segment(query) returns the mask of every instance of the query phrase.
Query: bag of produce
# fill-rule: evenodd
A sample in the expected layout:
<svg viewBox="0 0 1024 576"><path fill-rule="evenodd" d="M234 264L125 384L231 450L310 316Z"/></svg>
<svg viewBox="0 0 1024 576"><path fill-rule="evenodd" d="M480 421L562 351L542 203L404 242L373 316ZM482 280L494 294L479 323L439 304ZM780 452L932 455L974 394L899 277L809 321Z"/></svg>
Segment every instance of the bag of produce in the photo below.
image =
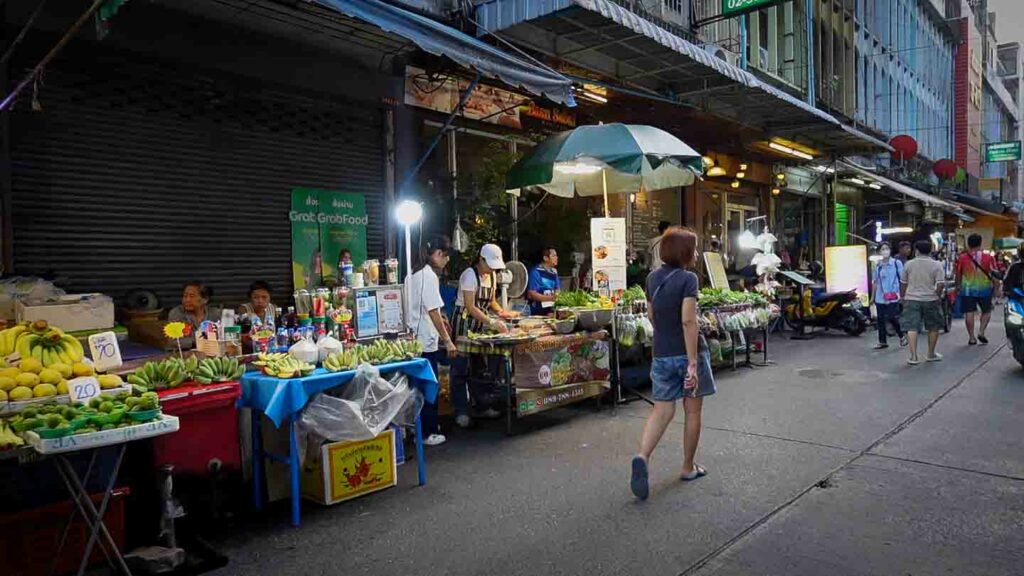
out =
<svg viewBox="0 0 1024 576"><path fill-rule="evenodd" d="M300 361L315 365L319 359L319 351L316 344L308 339L304 338L289 348L289 354Z"/></svg>
<svg viewBox="0 0 1024 576"><path fill-rule="evenodd" d="M620 314L618 318L617 330L619 342L626 347L631 347L635 344L638 328L636 317L631 314Z"/></svg>
<svg viewBox="0 0 1024 576"><path fill-rule="evenodd" d="M712 363L719 363L723 362L722 347L721 341L717 339L707 339L707 343Z"/></svg>
<svg viewBox="0 0 1024 576"><path fill-rule="evenodd" d="M318 350L318 358L321 363L330 355L342 351L343 347L342 343L335 338L329 335L327 335L315 343Z"/></svg>
<svg viewBox="0 0 1024 576"><path fill-rule="evenodd" d="M637 317L637 337L644 345L651 345L653 342L653 337L654 331L653 326L649 319L645 314Z"/></svg>

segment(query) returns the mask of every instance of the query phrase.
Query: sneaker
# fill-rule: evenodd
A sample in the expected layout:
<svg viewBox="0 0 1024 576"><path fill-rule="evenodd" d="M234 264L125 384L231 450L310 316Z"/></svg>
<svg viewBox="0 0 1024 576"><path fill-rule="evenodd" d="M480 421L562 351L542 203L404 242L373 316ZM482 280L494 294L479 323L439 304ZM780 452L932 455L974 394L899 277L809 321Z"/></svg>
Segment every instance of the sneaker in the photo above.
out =
<svg viewBox="0 0 1024 576"><path fill-rule="evenodd" d="M424 444L428 446L437 446L442 444L446 442L446 437L441 434L431 434L424 440Z"/></svg>
<svg viewBox="0 0 1024 576"><path fill-rule="evenodd" d="M493 408L488 408L478 414L478 417L485 419L497 419L501 417L501 413Z"/></svg>
<svg viewBox="0 0 1024 576"><path fill-rule="evenodd" d="M909 345L909 341L908 336L904 335L900 337L900 345L901 347L905 347Z"/></svg>
<svg viewBox="0 0 1024 576"><path fill-rule="evenodd" d="M468 415L458 415L455 419L456 424L461 428L468 428L471 426L472 422Z"/></svg>
<svg viewBox="0 0 1024 576"><path fill-rule="evenodd" d="M888 344L879 343L874 346L875 351L876 350L886 349L888 348Z"/></svg>
<svg viewBox="0 0 1024 576"><path fill-rule="evenodd" d="M940 354L936 352L934 355L927 358L927 362L940 362L943 360L943 356Z"/></svg>

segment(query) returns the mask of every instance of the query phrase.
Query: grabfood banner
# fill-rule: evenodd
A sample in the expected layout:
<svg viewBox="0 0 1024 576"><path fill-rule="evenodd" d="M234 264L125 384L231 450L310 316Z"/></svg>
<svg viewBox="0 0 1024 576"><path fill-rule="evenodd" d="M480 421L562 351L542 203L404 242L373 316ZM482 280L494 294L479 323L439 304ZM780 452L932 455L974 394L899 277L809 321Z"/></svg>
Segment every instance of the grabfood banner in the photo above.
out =
<svg viewBox="0 0 1024 576"><path fill-rule="evenodd" d="M354 265L359 266L366 258L366 239L368 220L365 207L365 197L361 194L302 188L292 190L291 210L289 216L292 226L292 264L293 282L296 289L320 286L337 278L340 253L346 249L351 252Z"/></svg>

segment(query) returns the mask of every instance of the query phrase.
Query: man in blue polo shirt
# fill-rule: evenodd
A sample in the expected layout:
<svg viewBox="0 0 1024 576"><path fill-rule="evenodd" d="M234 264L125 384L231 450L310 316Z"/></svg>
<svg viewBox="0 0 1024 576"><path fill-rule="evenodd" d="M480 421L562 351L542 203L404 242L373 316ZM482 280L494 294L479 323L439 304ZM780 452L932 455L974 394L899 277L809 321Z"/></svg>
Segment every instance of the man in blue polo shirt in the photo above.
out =
<svg viewBox="0 0 1024 576"><path fill-rule="evenodd" d="M558 255L554 247L546 247L541 251L542 261L530 271L527 289L527 295L530 305L531 315L542 316L551 314L554 309L554 302L560 287L560 282L557 269L558 261Z"/></svg>

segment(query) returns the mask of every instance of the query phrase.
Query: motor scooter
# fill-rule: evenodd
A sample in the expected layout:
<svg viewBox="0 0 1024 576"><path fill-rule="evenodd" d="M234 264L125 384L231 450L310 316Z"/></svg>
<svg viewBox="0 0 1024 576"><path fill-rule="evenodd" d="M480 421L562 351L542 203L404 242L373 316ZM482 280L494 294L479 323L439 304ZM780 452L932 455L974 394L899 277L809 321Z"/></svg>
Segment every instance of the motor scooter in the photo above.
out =
<svg viewBox="0 0 1024 576"><path fill-rule="evenodd" d="M784 310L786 322L802 334L804 327L817 327L840 330L852 336L859 336L865 331L868 324L867 318L863 312L863 306L855 290L825 293L812 300L811 290L802 290L798 300L786 305ZM819 262L812 262L811 267L811 279L821 279L823 268Z"/></svg>
<svg viewBox="0 0 1024 576"><path fill-rule="evenodd" d="M1004 307L1004 326L1007 339L1011 346L1014 358L1024 367L1024 292L1019 288L1015 288L1008 296L1006 304Z"/></svg>

